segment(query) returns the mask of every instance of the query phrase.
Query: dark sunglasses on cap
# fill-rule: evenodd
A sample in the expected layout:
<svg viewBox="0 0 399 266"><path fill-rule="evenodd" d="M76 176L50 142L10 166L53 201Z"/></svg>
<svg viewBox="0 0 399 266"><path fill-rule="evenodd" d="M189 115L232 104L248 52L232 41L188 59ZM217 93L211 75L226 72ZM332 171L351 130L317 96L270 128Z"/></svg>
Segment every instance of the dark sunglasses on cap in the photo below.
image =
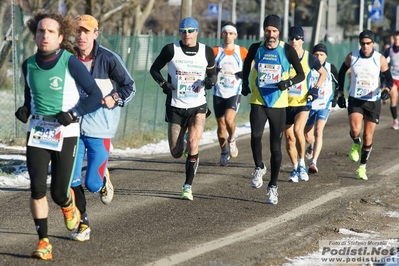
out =
<svg viewBox="0 0 399 266"><path fill-rule="evenodd" d="M192 33L196 31L196 28L181 28L179 29L180 33L184 34L185 33Z"/></svg>
<svg viewBox="0 0 399 266"><path fill-rule="evenodd" d="M373 43L372 41L368 42L360 42L361 45L369 45Z"/></svg>
<svg viewBox="0 0 399 266"><path fill-rule="evenodd" d="M299 37L291 37L289 38L291 42L292 41L295 39L296 41L301 40L303 40L303 38L298 36Z"/></svg>

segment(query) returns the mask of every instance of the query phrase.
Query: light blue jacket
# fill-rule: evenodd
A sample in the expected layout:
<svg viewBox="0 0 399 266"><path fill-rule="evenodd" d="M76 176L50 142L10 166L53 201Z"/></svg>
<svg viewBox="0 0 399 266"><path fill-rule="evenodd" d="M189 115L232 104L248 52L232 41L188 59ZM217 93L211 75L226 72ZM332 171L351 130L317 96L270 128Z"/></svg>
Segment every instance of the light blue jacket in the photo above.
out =
<svg viewBox="0 0 399 266"><path fill-rule="evenodd" d="M114 94L116 92L119 98L118 104L114 108L110 109L100 103L99 103L97 108L92 112L80 117L81 131L81 135L97 138L114 138L119 123L121 107L125 106L134 96L136 92L135 83L133 79L127 70L125 65L119 55L112 51L100 45L95 41L94 44L94 56L92 66L90 72L92 76L96 81L103 93L103 97ZM80 95L82 99L86 97L85 93Z"/></svg>

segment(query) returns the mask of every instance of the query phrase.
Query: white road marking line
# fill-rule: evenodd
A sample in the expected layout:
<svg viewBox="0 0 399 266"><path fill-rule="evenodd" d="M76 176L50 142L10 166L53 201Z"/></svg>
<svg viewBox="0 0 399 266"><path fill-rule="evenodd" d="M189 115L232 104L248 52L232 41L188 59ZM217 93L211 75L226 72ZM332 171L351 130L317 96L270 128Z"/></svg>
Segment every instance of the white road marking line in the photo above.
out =
<svg viewBox="0 0 399 266"><path fill-rule="evenodd" d="M296 218L329 201L342 196L344 194L349 190L354 189L350 187L338 189L318 198L287 213L263 223L257 225L240 232L232 234L228 236L205 243L184 252L174 254L154 262L144 265L147 266L169 266L178 264L211 251L221 248L260 234L273 227Z"/></svg>

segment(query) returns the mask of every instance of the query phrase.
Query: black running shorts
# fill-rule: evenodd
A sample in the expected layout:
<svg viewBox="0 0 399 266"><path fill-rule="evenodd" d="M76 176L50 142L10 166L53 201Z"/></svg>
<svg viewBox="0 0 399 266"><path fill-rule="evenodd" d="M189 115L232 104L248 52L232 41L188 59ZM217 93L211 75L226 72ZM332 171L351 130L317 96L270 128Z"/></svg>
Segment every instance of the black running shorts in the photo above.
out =
<svg viewBox="0 0 399 266"><path fill-rule="evenodd" d="M349 96L348 101L348 115L349 115L353 113L359 113L363 115L364 120L367 120L373 122L377 124L379 123L379 118L381 110L381 102L380 100L374 101L366 101L350 97Z"/></svg>
<svg viewBox="0 0 399 266"><path fill-rule="evenodd" d="M195 116L196 114L201 113L207 113L207 104L205 104L200 106L192 108L179 108L173 107L169 105L166 105L166 109L165 122L176 124L178 124L183 127L188 127L188 123L189 119Z"/></svg>

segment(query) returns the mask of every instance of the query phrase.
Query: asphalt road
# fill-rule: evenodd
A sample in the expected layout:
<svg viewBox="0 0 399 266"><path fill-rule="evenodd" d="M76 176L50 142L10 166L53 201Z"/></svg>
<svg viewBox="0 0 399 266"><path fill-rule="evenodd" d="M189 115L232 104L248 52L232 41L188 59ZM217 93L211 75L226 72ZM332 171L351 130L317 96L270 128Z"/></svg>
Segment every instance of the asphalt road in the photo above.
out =
<svg viewBox="0 0 399 266"><path fill-rule="evenodd" d="M374 137L373 149L367 166L369 181L356 180L356 171L358 164L350 161L347 155L351 145L346 110L332 112L325 129L323 150L318 161L319 173L311 176L309 182L287 183L292 167L283 143L283 162L278 184L279 202L276 206L264 204L269 173L265 174L263 187L257 190L250 187L250 176L253 170L253 163L249 136L243 136L237 139L239 154L237 158L231 159L229 167L218 167L220 152L216 144L201 147L199 168L193 185L193 202L180 200L181 188L184 181L184 158L174 159L169 155L140 158L110 158L110 171L115 190L114 199L110 205L102 205L98 195L87 193L90 224L92 229L90 241L80 243L69 240L69 235L57 206L50 200L49 234L53 249L53 261L47 262L30 259L29 255L37 244L37 237L29 209L29 192L28 188L0 189L0 265L178 265L280 265L287 261L286 257L305 255L317 249L318 240L322 238L337 238L334 227L348 217L348 204L355 203L371 194L381 196L387 194L398 195L398 165L399 131L390 130L391 120L388 105L384 105L382 115ZM264 135L263 147L264 161L269 167L269 137L267 129ZM376 230L387 230L385 222L376 223ZM399 237L398 229L390 236ZM347 222L342 225L353 226Z"/></svg>

